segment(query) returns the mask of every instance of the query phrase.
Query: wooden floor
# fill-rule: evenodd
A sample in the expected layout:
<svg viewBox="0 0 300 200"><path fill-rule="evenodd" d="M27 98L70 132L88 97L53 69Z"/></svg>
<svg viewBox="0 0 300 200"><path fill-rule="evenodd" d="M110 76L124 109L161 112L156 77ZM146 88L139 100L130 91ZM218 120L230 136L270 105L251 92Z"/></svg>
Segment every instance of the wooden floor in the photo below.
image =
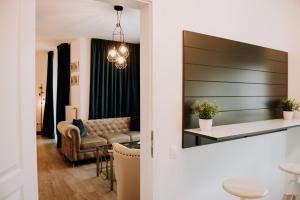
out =
<svg viewBox="0 0 300 200"><path fill-rule="evenodd" d="M109 181L101 177L96 177L96 166L95 162L91 162L83 164L79 164L74 169L71 164L64 159L62 155L58 152L54 142L54 140L46 139L41 136L37 136L38 175L39 197L40 200L117 200L116 192L110 192L109 185Z"/></svg>

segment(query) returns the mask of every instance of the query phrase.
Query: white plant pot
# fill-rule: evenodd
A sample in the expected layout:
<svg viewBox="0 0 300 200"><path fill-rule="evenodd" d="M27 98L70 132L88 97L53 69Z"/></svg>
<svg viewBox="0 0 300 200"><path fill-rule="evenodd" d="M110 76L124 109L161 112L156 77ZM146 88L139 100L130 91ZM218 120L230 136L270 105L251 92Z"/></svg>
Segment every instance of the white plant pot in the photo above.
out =
<svg viewBox="0 0 300 200"><path fill-rule="evenodd" d="M294 111L283 111L283 116L284 120L292 120L293 119Z"/></svg>
<svg viewBox="0 0 300 200"><path fill-rule="evenodd" d="M211 119L199 119L199 124L201 132L202 131L210 131L212 127L212 124L213 120Z"/></svg>

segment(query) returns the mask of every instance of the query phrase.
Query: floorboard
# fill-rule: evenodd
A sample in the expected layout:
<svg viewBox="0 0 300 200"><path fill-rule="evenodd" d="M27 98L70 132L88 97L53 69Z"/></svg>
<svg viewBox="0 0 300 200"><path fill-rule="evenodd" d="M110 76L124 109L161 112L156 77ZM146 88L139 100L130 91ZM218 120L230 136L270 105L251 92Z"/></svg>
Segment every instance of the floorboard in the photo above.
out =
<svg viewBox="0 0 300 200"><path fill-rule="evenodd" d="M70 162L64 159L57 149L54 140L45 138L39 135L37 138L37 147L38 169L38 175L39 197L40 200L117 200L116 193L115 191L110 192L109 181L101 177L96 177L96 165L94 161L91 161L87 163L79 163L73 168Z"/></svg>

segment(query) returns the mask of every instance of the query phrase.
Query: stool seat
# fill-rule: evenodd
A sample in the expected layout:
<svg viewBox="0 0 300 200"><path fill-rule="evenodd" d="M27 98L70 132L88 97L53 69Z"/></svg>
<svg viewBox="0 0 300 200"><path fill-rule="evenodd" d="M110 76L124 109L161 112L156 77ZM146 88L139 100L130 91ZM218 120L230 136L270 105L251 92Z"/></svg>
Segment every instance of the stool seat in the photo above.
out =
<svg viewBox="0 0 300 200"><path fill-rule="evenodd" d="M224 190L230 194L238 197L242 199L256 199L261 198L266 196L268 192L267 188L263 185L254 181L241 179L239 178L230 178L232 179L228 179L223 182L223 186Z"/></svg>
<svg viewBox="0 0 300 200"><path fill-rule="evenodd" d="M279 167L281 170L285 172L293 175L300 176L300 164L294 163L282 163L284 164L280 164Z"/></svg>

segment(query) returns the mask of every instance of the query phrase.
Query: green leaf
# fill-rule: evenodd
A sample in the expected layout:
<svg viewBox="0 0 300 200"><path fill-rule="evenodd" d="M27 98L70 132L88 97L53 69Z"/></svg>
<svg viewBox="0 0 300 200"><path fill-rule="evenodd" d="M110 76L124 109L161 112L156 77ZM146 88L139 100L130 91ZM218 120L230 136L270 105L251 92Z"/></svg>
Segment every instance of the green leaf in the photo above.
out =
<svg viewBox="0 0 300 200"><path fill-rule="evenodd" d="M295 110L299 111L300 109L300 103L295 101L295 99L283 99L281 102L281 106L284 112L285 111L297 111Z"/></svg>
<svg viewBox="0 0 300 200"><path fill-rule="evenodd" d="M198 101L194 104L193 109L193 113L199 117L201 119L211 119L219 113L219 106L215 103L211 103L207 101Z"/></svg>

